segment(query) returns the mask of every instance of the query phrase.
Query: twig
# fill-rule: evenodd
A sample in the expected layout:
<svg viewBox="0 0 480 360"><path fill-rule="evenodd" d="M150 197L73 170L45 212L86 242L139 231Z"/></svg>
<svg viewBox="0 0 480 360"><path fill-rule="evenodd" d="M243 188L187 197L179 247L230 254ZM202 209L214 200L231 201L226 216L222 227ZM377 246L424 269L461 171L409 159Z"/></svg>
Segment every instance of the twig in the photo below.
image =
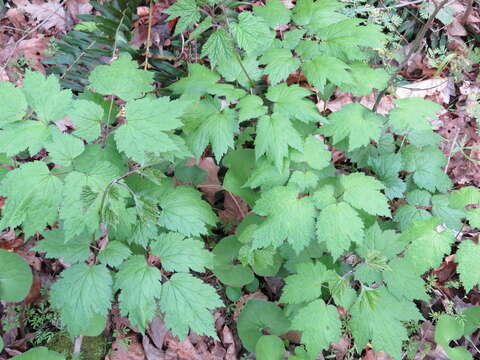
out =
<svg viewBox="0 0 480 360"><path fill-rule="evenodd" d="M66 0L61 0L57 7L53 10L51 14L40 22L34 27L26 33L18 40L16 42L12 50L9 55L5 61L4 65L0 68L0 73L2 73L5 69L10 61L10 60L15 52L20 42L24 40L30 35L36 31L48 21L49 21L52 16L56 14L58 10L62 7Z"/></svg>
<svg viewBox="0 0 480 360"><path fill-rule="evenodd" d="M152 18L153 10L153 0L150 0L149 14L148 21L147 39L146 46L146 51L144 65L144 70L148 70L148 61L150 53L151 39Z"/></svg>
<svg viewBox="0 0 480 360"><path fill-rule="evenodd" d="M390 77L386 87L379 93L377 97L374 105L372 109L373 112L376 112L382 98L385 94L388 88L393 85L395 81L397 76L400 72L407 64L413 54L417 51L420 46L420 44L429 28L431 27L435 18L439 12L450 0L444 0L438 5L437 5L427 21L422 27L418 33L412 44L412 45L405 58L399 65L395 72Z"/></svg>
<svg viewBox="0 0 480 360"><path fill-rule="evenodd" d="M458 136L460 131L460 128L458 128L456 132L451 146L450 149L446 166L445 165L444 173L447 174L450 161L452 157L454 148L455 148L457 141Z"/></svg>

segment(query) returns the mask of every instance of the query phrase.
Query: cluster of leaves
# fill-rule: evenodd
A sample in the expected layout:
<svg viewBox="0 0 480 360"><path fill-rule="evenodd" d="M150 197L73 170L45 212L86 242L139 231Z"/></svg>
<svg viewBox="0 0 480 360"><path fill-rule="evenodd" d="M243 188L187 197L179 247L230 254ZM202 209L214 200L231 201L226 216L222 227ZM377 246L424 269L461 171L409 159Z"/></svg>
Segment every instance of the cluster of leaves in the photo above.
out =
<svg viewBox="0 0 480 360"><path fill-rule="evenodd" d="M359 353L368 342L377 351L383 350L396 359L402 359L402 343L408 339L406 324L424 319L414 301L429 301L422 275L439 265L456 240L455 234L464 224L480 228L480 209L470 207L480 202L480 192L471 186L450 192L451 182L442 169L447 161L438 146L442 138L432 131L429 120L440 110L435 103L417 98L397 100L391 112L384 117L355 102L326 117L319 112L312 100L313 92L289 80L290 74L302 72L319 97L326 99L338 88L360 96L385 88L389 74L366 65L372 51L383 46L384 36L380 27L347 17L339 1L298 0L291 11L275 0L238 14L212 0L207 2L211 11L201 11L195 0L180 0L167 10L172 18L180 17L175 31L182 32L198 24L191 36L207 37L201 53L213 67L190 63L188 75L169 86L172 96L156 97L152 73L140 70L127 52L108 65L100 65L88 76L89 88L77 96L59 86L57 78L27 71L22 88L0 82L0 97L13 100L2 105L0 139L2 156L16 169L1 174L0 195L6 197L0 228L22 227L26 237L39 232L44 239L37 243L35 250L71 263L52 287L50 299L71 335L96 335L103 329L112 301L118 301L121 312L142 333L159 311L174 335L184 338L189 330L216 338L211 310L223 305L215 289L190 273L211 270L224 285L240 288L253 282L256 276L283 276L285 283L279 302L250 300L238 318L238 332L245 348L261 358L282 359L285 349L280 336L291 330L300 331L302 344L289 359L312 359L345 334L351 335ZM198 158L209 151L226 170L223 187L245 201L252 210L231 235L220 240L211 253L202 240L219 222L214 211L193 186L178 185L178 177L186 184L185 161L192 156ZM4 266L4 261L18 262L14 254L0 252L0 265L10 272L0 271L0 300L16 301L28 293L28 266ZM458 253L460 279L467 291L479 283L478 273L470 270L479 254L480 245L463 240ZM334 148L344 153L349 166L336 169L331 155ZM74 131L61 133L55 123L66 116L72 121ZM95 242L108 234L108 244L99 250ZM159 258L160 266L148 262L149 254ZM288 23L289 28L278 36L275 29ZM343 324L336 309L343 307ZM47 156L34 157L43 148Z"/></svg>

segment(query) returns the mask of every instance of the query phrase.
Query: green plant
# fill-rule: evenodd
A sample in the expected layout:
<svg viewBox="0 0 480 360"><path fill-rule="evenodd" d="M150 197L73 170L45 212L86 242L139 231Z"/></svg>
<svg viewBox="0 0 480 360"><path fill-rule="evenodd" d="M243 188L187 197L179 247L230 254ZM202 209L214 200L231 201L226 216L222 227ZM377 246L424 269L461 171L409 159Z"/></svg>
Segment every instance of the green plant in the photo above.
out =
<svg viewBox="0 0 480 360"><path fill-rule="evenodd" d="M390 76L382 69L366 65L372 53L383 46L385 38L379 26L345 16L341 2L299 0L293 10L286 9L279 0L268 0L265 7L253 6L253 11L235 12L236 2L206 1L199 8L194 0L180 0L167 10L172 18L178 17L177 34L198 25L192 34L205 40L200 56L212 65L188 64L189 74L168 87L172 96L157 97L152 73L140 70L129 54L123 53L109 65L99 65L90 73L86 90L74 98L69 90L61 90L57 78L27 71L22 88L1 82L0 95L13 101L3 105L0 117L2 153L19 160L20 166L2 176L0 195L6 197L0 228L21 226L26 237L40 232L43 238L34 248L48 257L62 258L70 264L51 288L50 301L71 335L99 333L113 301L118 301L121 312L142 334L160 309L167 329L182 339L191 331L216 338L211 309L224 306L214 287L202 280L202 274L209 268L223 284L237 289L250 284L257 277L282 275L285 283L279 301L249 300L238 318L238 332L246 350L281 357L285 352L278 337L293 329L303 336L291 359L310 359L327 350L348 329L358 353L370 342L375 351L383 350L398 360L409 334L407 328L424 319L414 301L429 301L422 275L440 265L456 240L455 233L466 223L478 228L479 211L466 206L480 202L480 191L470 186L448 193L452 185L444 170L447 160L438 147L442 138L432 131L430 121L440 109L436 103L416 98L395 100L391 112L384 117L355 102L334 113L320 113L315 105L315 95L326 100L338 88L360 96L386 88ZM185 171L186 158L212 155L225 171L222 188L241 198L251 209L230 237L218 227L218 216L196 187L198 174ZM466 291L480 283L479 272L467 271L480 247L467 239L461 243L459 274ZM54 122L68 115L75 128L71 133L60 133ZM302 73L315 92L310 91L289 76ZM348 160L340 164L332 162L332 148L342 152ZM202 238L219 239L210 252ZM161 259L158 266L147 261L149 253ZM346 312L343 328L338 311L341 306ZM42 149L47 150L34 161L27 161ZM273 29L287 24L291 25L279 34ZM108 239L108 245L99 248L99 239Z"/></svg>
<svg viewBox="0 0 480 360"><path fill-rule="evenodd" d="M42 302L37 306L28 308L26 314L26 319L27 325L31 327L31 329L35 331L35 337L32 342L35 345L43 345L49 343L60 329L57 328L56 325L59 321L58 314L51 309L48 303Z"/></svg>

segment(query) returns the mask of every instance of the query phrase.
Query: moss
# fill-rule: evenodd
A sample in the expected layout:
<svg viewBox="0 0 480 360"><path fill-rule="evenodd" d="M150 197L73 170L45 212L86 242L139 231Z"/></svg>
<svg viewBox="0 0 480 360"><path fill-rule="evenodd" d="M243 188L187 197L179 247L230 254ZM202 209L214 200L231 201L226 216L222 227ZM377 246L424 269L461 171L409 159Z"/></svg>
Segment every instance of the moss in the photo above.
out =
<svg viewBox="0 0 480 360"><path fill-rule="evenodd" d="M84 337L82 342L81 353L81 360L103 360L107 352L108 344L107 339L102 335L95 337ZM72 360L73 340L65 333L57 333L53 338L48 344L47 347L51 350L56 351L65 355L67 360Z"/></svg>

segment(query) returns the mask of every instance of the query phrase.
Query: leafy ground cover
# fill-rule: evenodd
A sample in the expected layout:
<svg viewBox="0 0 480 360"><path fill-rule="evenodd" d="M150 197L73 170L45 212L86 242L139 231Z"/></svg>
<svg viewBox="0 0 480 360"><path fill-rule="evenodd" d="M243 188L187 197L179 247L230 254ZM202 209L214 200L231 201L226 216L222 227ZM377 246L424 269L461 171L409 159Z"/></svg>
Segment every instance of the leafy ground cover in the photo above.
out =
<svg viewBox="0 0 480 360"><path fill-rule="evenodd" d="M0 359L242 359L330 359L472 359L478 357L480 309L478 305L480 202L478 108L478 51L474 46L480 21L477 4L472 1L445 1L437 3L315 0L238 2L180 0L146 3L67 1L15 1L4 9L2 67L0 129L0 229Z"/></svg>

